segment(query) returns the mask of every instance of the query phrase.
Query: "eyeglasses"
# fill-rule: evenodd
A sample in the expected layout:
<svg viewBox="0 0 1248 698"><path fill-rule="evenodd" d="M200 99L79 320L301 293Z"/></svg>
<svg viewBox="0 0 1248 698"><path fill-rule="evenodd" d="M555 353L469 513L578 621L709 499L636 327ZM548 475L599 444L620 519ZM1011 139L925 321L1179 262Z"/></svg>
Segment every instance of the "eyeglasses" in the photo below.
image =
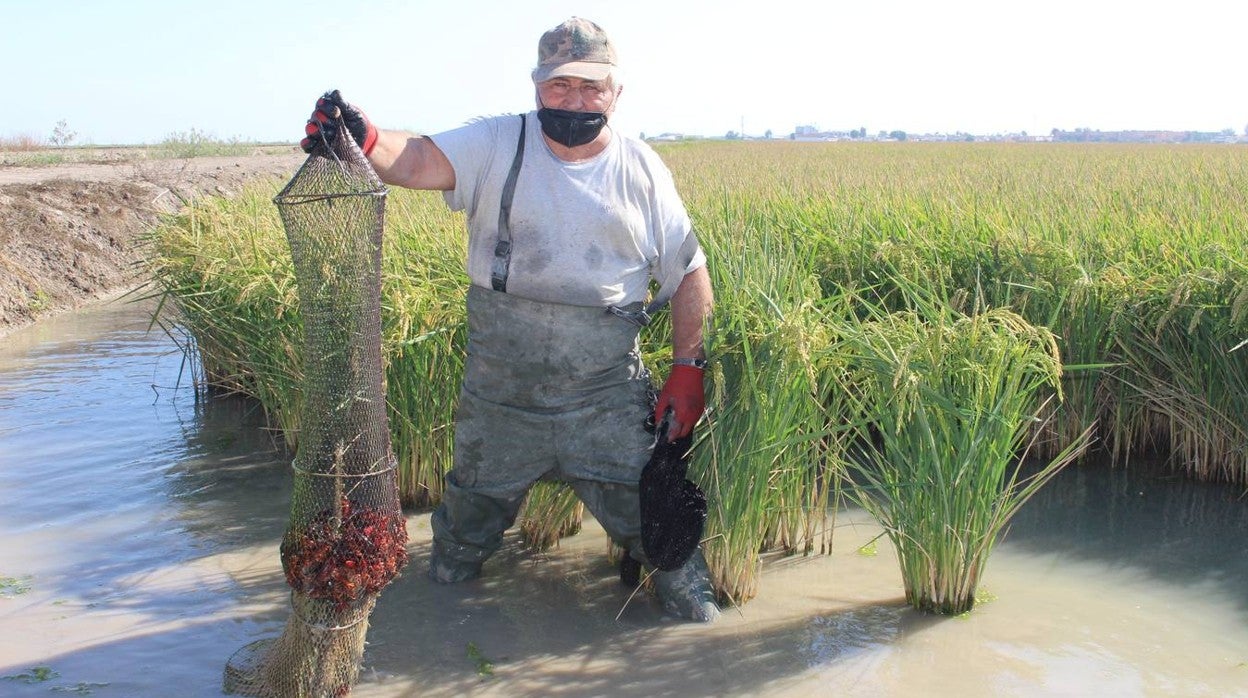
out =
<svg viewBox="0 0 1248 698"><path fill-rule="evenodd" d="M604 81L587 81L575 79L556 78L539 84L539 88L544 99L549 98L556 100L562 100L575 93L579 93L582 101L586 103L594 103L604 101L610 97L612 91Z"/></svg>

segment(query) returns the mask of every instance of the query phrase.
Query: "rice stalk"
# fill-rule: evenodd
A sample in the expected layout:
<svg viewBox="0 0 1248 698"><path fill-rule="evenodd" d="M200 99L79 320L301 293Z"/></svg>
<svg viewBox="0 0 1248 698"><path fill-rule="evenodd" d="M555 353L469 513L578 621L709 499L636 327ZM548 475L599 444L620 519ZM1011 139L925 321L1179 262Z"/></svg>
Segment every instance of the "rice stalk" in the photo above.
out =
<svg viewBox="0 0 1248 698"><path fill-rule="evenodd" d="M908 602L921 611L954 615L970 610L990 553L1009 521L1027 499L1086 447L1088 433L1031 476L1020 476L1027 435L1039 406L1037 399L1043 388L1059 389L1060 361L1054 336L1046 330L1030 325L1012 311L992 308L966 317L931 307L926 315L913 311L879 313L861 324L844 326L842 339L852 355L844 385L869 426L858 429L858 454L848 461L853 498L880 523L896 549Z"/></svg>
<svg viewBox="0 0 1248 698"><path fill-rule="evenodd" d="M712 227L704 239L717 296L717 308L707 332L709 354L712 361L709 419L691 462L691 476L705 488L710 506L704 546L714 583L723 601L741 604L757 593L763 550L780 549L789 554L830 549L831 526L827 521L829 495L839 487L839 440L828 424L835 422L827 377L829 335L821 290L799 239L787 235L772 219L784 212L750 205L726 192L721 202L732 236Z"/></svg>
<svg viewBox="0 0 1248 698"><path fill-rule="evenodd" d="M518 519L521 536L531 551L543 552L555 547L560 539L579 533L583 525L584 506L570 487L562 483L539 481L529 492Z"/></svg>

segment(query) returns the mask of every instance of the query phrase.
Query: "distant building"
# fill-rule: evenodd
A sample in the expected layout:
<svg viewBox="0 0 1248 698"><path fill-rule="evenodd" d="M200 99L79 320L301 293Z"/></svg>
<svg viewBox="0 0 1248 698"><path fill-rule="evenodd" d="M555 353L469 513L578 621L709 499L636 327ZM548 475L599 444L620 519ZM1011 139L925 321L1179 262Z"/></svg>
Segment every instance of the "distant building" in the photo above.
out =
<svg viewBox="0 0 1248 698"><path fill-rule="evenodd" d="M789 140L804 141L832 141L847 140L852 138L851 132L845 131L821 131L816 126L810 125L798 125L789 137Z"/></svg>
<svg viewBox="0 0 1248 698"><path fill-rule="evenodd" d="M1229 143L1237 141L1234 132L1228 129L1220 132L1179 131L1157 130L1134 130L1104 131L1080 128L1072 131L1053 129L1052 140L1062 142L1106 142L1111 143L1132 142L1155 143Z"/></svg>

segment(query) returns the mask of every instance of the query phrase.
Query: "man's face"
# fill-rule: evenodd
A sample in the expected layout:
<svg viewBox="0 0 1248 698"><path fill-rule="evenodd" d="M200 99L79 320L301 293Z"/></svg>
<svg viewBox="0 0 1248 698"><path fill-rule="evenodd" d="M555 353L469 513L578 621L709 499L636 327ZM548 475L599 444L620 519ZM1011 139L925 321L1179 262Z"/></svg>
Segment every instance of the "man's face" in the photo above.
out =
<svg viewBox="0 0 1248 698"><path fill-rule="evenodd" d="M540 105L548 108L582 112L602 112L609 115L614 108L618 89L613 89L606 80L588 80L572 77L558 77L538 84L538 93Z"/></svg>

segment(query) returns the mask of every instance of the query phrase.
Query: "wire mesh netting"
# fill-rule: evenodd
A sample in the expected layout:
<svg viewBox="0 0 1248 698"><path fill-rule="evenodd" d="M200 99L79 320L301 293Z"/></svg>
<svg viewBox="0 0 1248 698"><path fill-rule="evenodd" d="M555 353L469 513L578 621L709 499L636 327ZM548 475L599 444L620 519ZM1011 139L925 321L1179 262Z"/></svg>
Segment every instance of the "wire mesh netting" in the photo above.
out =
<svg viewBox="0 0 1248 698"><path fill-rule="evenodd" d="M225 692L253 696L343 696L349 694L359 671L370 614L381 591L407 563L407 532L399 501L395 463L389 439L380 342L380 264L386 190L345 127L338 129L335 140L316 149L274 200L280 212L294 263L304 335L302 393L290 519L280 550L286 580L291 589L291 613L281 636L256 641L238 650L226 664L224 686Z"/></svg>

